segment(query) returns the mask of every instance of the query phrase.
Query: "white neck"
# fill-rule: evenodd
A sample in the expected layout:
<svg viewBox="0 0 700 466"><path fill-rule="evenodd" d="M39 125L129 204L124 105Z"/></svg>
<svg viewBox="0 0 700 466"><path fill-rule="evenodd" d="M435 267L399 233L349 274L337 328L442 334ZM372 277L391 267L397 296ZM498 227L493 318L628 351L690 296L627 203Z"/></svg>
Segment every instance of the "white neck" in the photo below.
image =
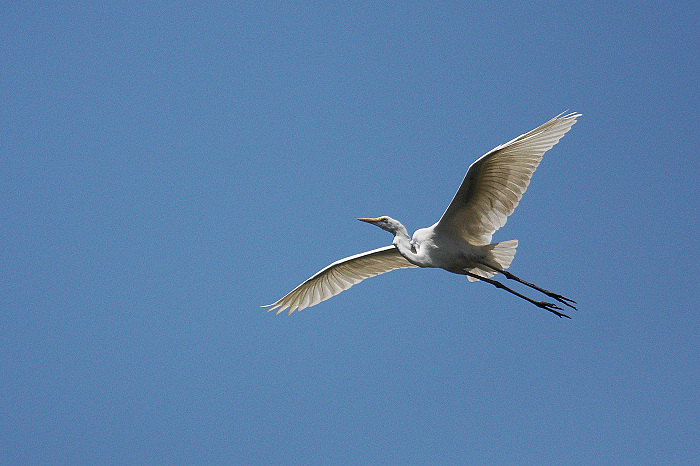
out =
<svg viewBox="0 0 700 466"><path fill-rule="evenodd" d="M394 232L394 238L393 243L397 248L401 254L403 256L408 259L415 256L416 252L411 244L411 240L406 229L403 225L399 225L401 226Z"/></svg>

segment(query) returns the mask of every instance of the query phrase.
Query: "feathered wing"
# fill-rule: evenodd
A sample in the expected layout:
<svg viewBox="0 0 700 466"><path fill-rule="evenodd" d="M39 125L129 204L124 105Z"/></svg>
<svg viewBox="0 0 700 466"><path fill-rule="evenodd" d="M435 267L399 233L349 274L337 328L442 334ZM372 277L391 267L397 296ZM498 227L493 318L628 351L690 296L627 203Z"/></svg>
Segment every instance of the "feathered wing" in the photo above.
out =
<svg viewBox="0 0 700 466"><path fill-rule="evenodd" d="M289 315L296 309L301 310L315 305L334 296L367 278L382 274L396 269L403 268L417 267L402 256L395 246L391 245L348 257L335 262L318 272L275 303L262 307L270 307L269 312L278 308L277 315L289 307Z"/></svg>
<svg viewBox="0 0 700 466"><path fill-rule="evenodd" d="M485 245L490 243L493 233L505 224L508 216L512 214L527 188L534 172L541 160L544 153L555 145L573 125L580 114L570 113L566 115L561 114L535 129L495 148L475 161L469 168L467 173L455 196L436 226L436 230L449 231L464 238L474 245Z"/></svg>

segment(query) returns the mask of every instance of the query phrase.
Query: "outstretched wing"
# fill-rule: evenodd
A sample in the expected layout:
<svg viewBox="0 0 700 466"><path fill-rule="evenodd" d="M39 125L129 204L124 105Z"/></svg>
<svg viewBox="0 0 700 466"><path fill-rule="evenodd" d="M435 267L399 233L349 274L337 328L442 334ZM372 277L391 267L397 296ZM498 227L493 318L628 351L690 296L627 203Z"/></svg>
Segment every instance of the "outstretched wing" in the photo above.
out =
<svg viewBox="0 0 700 466"><path fill-rule="evenodd" d="M470 167L454 198L437 224L435 229L461 236L474 245L485 245L490 243L493 233L505 224L508 217L517 206L545 152L553 147L573 125L580 114L570 113L566 115L561 114L535 129L495 148L475 161Z"/></svg>
<svg viewBox="0 0 700 466"><path fill-rule="evenodd" d="M382 274L396 269L403 268L417 267L404 258L398 251L395 246L391 245L348 257L335 262L318 272L275 303L262 307L270 307L269 312L278 308L277 315L289 307L289 315L296 309L301 310L315 305L334 296L367 278Z"/></svg>

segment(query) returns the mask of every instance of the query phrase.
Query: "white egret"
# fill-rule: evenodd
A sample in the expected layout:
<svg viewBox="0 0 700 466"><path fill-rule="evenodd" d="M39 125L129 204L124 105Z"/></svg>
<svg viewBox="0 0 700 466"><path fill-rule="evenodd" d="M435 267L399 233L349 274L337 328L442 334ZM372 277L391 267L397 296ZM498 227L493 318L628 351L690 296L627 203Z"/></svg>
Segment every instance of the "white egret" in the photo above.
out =
<svg viewBox="0 0 700 466"><path fill-rule="evenodd" d="M377 226L393 234L393 244L342 259L329 265L298 286L285 296L267 307L280 313L288 308L290 314L295 310L313 306L345 290L367 278L401 268L420 267L432 267L467 276L469 281L482 280L521 298L560 317L570 317L561 312L562 308L553 303L534 300L491 278L497 273L541 292L562 304L575 309L575 301L527 282L506 271L514 257L518 241L512 240L490 244L493 233L505 224L508 217L517 206L545 152L553 147L573 125L580 113L561 114L537 128L495 148L478 159L470 166L456 194L439 221L430 227L417 230L411 238L403 224L387 216L357 219Z"/></svg>

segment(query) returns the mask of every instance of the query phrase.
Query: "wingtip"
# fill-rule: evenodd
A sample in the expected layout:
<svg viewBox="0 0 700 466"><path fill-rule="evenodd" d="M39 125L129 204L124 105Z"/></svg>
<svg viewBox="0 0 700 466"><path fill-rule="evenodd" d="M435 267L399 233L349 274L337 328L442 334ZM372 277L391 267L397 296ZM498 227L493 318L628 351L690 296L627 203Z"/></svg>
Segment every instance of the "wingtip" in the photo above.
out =
<svg viewBox="0 0 700 466"><path fill-rule="evenodd" d="M288 315L290 315L297 309L296 308L292 308L289 304L285 305L281 305L280 303L272 303L274 304L263 305L259 307L264 308L268 308L266 312L276 311L274 315L278 315L280 314L289 308Z"/></svg>
<svg viewBox="0 0 700 466"><path fill-rule="evenodd" d="M261 308L267 308L267 312L275 311L279 306L279 304L275 303L271 304L261 306ZM275 313L279 315L279 311Z"/></svg>
<svg viewBox="0 0 700 466"><path fill-rule="evenodd" d="M582 115L581 113L573 112L569 112L568 108L567 110L561 113L554 118L555 120L559 119L563 120L564 119L572 119L574 120Z"/></svg>

